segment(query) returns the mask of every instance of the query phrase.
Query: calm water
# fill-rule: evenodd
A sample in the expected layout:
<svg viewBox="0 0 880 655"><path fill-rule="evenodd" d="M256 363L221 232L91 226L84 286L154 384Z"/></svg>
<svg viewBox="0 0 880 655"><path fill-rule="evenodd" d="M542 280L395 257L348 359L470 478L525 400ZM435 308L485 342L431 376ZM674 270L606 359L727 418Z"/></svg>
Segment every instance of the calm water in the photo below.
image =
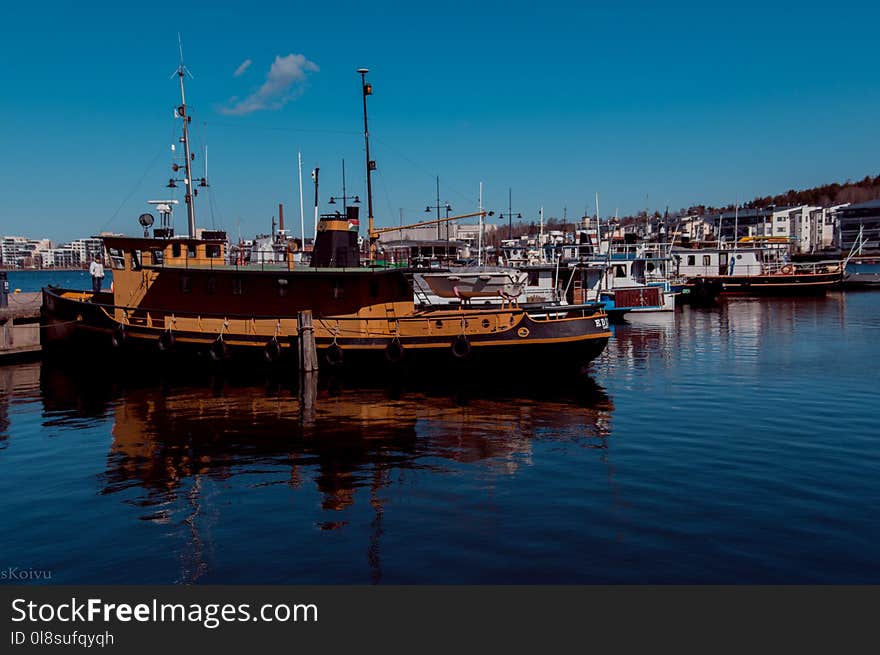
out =
<svg viewBox="0 0 880 655"><path fill-rule="evenodd" d="M321 389L314 412L302 413L297 395L281 385L207 378L190 382L137 381L109 361L96 361L93 370L77 371L36 363L0 369L0 565L49 570L56 583L322 583L808 583L880 583L880 429L877 424L877 354L880 341L880 294L855 293L818 299L731 302L712 310L690 310L622 325L590 376L577 384L552 384L552 370L535 382L483 380L458 388L358 389L342 386Z"/></svg>
<svg viewBox="0 0 880 655"><path fill-rule="evenodd" d="M7 272L11 292L17 289L23 292L34 292L39 291L44 287L50 285L74 289L91 289L91 278L86 270L77 271L55 270L12 270ZM109 290L112 274L110 269L106 267L103 288Z"/></svg>

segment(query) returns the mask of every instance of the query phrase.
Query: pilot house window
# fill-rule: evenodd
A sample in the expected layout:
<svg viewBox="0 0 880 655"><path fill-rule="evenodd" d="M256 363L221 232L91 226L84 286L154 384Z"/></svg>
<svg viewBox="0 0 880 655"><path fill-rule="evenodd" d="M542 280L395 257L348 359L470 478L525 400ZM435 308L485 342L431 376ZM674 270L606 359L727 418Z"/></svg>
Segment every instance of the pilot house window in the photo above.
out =
<svg viewBox="0 0 880 655"><path fill-rule="evenodd" d="M216 258L220 257L220 246L216 244L207 244L205 250L206 248L206 257L211 258Z"/></svg>
<svg viewBox="0 0 880 655"><path fill-rule="evenodd" d="M124 254L122 250L115 248L110 248L109 251L110 259L112 268L115 269L121 270L125 268L125 263Z"/></svg>

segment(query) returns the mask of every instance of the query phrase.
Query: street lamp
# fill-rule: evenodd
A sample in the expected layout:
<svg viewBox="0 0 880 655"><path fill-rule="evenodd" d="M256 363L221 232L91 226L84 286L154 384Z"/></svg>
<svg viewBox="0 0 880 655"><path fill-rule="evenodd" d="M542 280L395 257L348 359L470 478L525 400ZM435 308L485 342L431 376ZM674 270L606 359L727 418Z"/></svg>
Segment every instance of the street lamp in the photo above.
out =
<svg viewBox="0 0 880 655"><path fill-rule="evenodd" d="M508 239L512 239L512 225L513 213L511 208L512 202L512 189L509 189L509 202L508 213L507 217L509 222ZM516 216L517 219L522 219L522 214L518 212ZM499 217L502 221L504 219L504 215L502 212Z"/></svg>
<svg viewBox="0 0 880 655"><path fill-rule="evenodd" d="M347 196L346 191L345 166L344 158L342 161L342 196L331 196L328 204L334 205L337 201L337 198L341 199L343 206L343 214L347 214L348 199L352 199L352 204L360 204L360 200L358 195L352 196Z"/></svg>
<svg viewBox="0 0 880 655"><path fill-rule="evenodd" d="M425 209L425 213L430 213L434 210L436 210L437 218L437 239L441 240L441 233L440 229L441 225L440 221L441 217L440 210L445 209L447 219L449 217L449 213L452 209L451 205L447 202L441 205L440 200L439 177L437 175L436 182L437 195L436 200L436 206L427 205ZM446 226L446 240L449 241L449 224L447 221Z"/></svg>

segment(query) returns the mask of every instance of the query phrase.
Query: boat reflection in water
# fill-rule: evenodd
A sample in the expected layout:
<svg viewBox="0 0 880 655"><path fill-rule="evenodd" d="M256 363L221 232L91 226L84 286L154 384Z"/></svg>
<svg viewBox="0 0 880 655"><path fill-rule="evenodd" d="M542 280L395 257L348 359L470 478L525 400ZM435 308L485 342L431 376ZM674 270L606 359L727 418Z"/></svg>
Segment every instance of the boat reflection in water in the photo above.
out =
<svg viewBox="0 0 880 655"><path fill-rule="evenodd" d="M527 386L498 382L487 388L420 387L416 389L346 388L332 380L318 389L312 406L294 391L274 383L243 384L237 379L210 378L171 387L122 377L103 385L83 378L83 373L45 366L42 382L47 407L66 408L87 414L105 411L113 434L100 487L103 495L119 494L123 502L137 506L140 520L182 529L180 581L193 582L209 572L213 551L211 532L228 503L253 504L254 512L267 511L261 503L246 496L260 493L260 487L289 488L281 495L309 504L318 490L318 505L303 514L316 530L345 530L350 521L370 523L367 550L372 582L381 581L380 551L386 496L399 494L402 503L419 488L407 489L408 476L429 475L438 494L454 494L461 467L479 467L478 476L484 492L499 478L513 475L531 463L535 439L568 440L580 447L606 450L613 404L603 389L587 376L565 386L544 382ZM231 497L228 485L235 486L238 496ZM444 479L454 486L444 490Z"/></svg>

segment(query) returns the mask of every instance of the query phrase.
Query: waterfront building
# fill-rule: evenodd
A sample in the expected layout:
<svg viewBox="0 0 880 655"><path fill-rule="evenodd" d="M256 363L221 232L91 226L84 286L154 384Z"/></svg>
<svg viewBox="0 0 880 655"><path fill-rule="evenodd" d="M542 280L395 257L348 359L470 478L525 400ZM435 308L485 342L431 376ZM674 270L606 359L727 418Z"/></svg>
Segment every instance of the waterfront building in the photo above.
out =
<svg viewBox="0 0 880 655"><path fill-rule="evenodd" d="M837 245L844 252L848 252L859 237L860 231L865 242L861 250L874 253L880 251L880 198L866 202L853 204L840 207L836 212L837 224Z"/></svg>
<svg viewBox="0 0 880 655"><path fill-rule="evenodd" d="M77 265L87 263L91 261L96 257L103 257L103 245L101 239L93 237L88 238L83 238L72 241L67 247L78 253L78 261L72 265Z"/></svg>
<svg viewBox="0 0 880 655"><path fill-rule="evenodd" d="M0 240L0 262L4 266L10 268L34 268L38 266L41 259L41 253L53 247L50 239L31 239L19 236L3 236Z"/></svg>
<svg viewBox="0 0 880 655"><path fill-rule="evenodd" d="M41 253L41 268L76 268L81 266L83 261L79 251L69 246L51 248L46 250Z"/></svg>

